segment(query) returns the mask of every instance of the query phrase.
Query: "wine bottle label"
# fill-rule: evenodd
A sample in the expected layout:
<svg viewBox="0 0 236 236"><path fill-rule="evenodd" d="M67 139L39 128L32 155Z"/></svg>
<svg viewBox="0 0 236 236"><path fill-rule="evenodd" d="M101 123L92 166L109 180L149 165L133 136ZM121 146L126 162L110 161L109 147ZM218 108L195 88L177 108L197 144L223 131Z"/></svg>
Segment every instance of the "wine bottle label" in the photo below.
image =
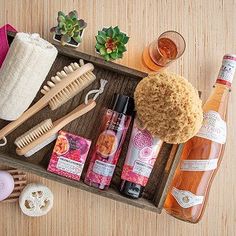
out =
<svg viewBox="0 0 236 236"><path fill-rule="evenodd" d="M226 142L226 138L227 132L226 123L221 117L219 113L211 110L203 114L204 115L203 124L196 136L200 137L205 138L218 143L223 144Z"/></svg>
<svg viewBox="0 0 236 236"><path fill-rule="evenodd" d="M202 204L204 199L204 196L198 196L190 192L191 191L180 190L174 187L173 186L171 193L181 207L185 208L189 208L196 205Z"/></svg>
<svg viewBox="0 0 236 236"><path fill-rule="evenodd" d="M180 168L183 171L206 171L213 170L217 168L217 165L218 159L213 159L209 160L185 160L181 161Z"/></svg>
<svg viewBox="0 0 236 236"><path fill-rule="evenodd" d="M232 83L232 82L236 67L236 57L233 55L225 55L223 58L221 69L220 68L219 74L217 78L217 83L226 84L230 86Z"/></svg>

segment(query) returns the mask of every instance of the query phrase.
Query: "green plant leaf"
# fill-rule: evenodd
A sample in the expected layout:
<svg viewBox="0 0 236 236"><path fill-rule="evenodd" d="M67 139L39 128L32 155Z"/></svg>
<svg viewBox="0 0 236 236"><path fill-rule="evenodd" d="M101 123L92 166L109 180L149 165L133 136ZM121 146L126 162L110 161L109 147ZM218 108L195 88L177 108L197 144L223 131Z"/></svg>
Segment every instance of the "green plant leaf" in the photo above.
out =
<svg viewBox="0 0 236 236"><path fill-rule="evenodd" d="M57 18L57 22L60 23L61 22L65 22L66 18L63 16L58 16Z"/></svg>
<svg viewBox="0 0 236 236"><path fill-rule="evenodd" d="M66 19L65 24L67 29L70 30L72 29L74 25L72 20L70 19Z"/></svg>
<svg viewBox="0 0 236 236"><path fill-rule="evenodd" d="M119 33L121 34L117 35L117 37L116 37L118 41L118 42L122 42L125 36L123 33Z"/></svg>
<svg viewBox="0 0 236 236"><path fill-rule="evenodd" d="M113 29L117 36L118 34L119 36L120 30L118 26L117 26L115 27L113 28L115 29Z"/></svg>
<svg viewBox="0 0 236 236"><path fill-rule="evenodd" d="M74 11L69 12L68 16L73 20L73 19L77 19L78 17L78 12L76 10L72 10Z"/></svg>
<svg viewBox="0 0 236 236"><path fill-rule="evenodd" d="M81 36L79 31L75 31L74 29L73 33L73 37L77 37L79 34Z"/></svg>
<svg viewBox="0 0 236 236"><path fill-rule="evenodd" d="M78 43L82 42L80 41L82 40L80 35L78 35L75 37L74 35L73 39Z"/></svg>
<svg viewBox="0 0 236 236"><path fill-rule="evenodd" d="M123 53L122 52L118 52L117 54L118 58L122 58L123 57Z"/></svg>
<svg viewBox="0 0 236 236"><path fill-rule="evenodd" d="M118 58L118 54L116 52L112 52L110 55L113 60L114 58L114 60Z"/></svg>
<svg viewBox="0 0 236 236"><path fill-rule="evenodd" d="M106 32L108 36L112 38L113 32L113 28L111 27L109 27Z"/></svg>
<svg viewBox="0 0 236 236"><path fill-rule="evenodd" d="M75 19L72 19L74 25L78 25L78 19L74 18Z"/></svg>
<svg viewBox="0 0 236 236"><path fill-rule="evenodd" d="M59 22L58 26L60 27L58 28L62 28L66 26L67 25L63 22Z"/></svg>
<svg viewBox="0 0 236 236"><path fill-rule="evenodd" d="M118 53L118 48L116 47L114 51L113 49L113 52Z"/></svg>
<svg viewBox="0 0 236 236"><path fill-rule="evenodd" d="M62 35L66 35L67 34L67 30L65 28L61 28L60 31Z"/></svg>
<svg viewBox="0 0 236 236"><path fill-rule="evenodd" d="M123 41L122 40L123 44L125 44L129 41L129 37L125 35Z"/></svg>
<svg viewBox="0 0 236 236"><path fill-rule="evenodd" d="M61 29L58 27L56 27L55 33L59 35L63 34L61 33Z"/></svg>
<svg viewBox="0 0 236 236"><path fill-rule="evenodd" d="M72 31L68 31L67 34L68 36L73 37L74 37L74 32Z"/></svg>
<svg viewBox="0 0 236 236"><path fill-rule="evenodd" d="M74 28L75 33L76 32L80 32L81 30L79 25L75 25Z"/></svg>
<svg viewBox="0 0 236 236"><path fill-rule="evenodd" d="M98 31L98 35L101 36L106 42L107 37L106 33L103 31Z"/></svg>
<svg viewBox="0 0 236 236"><path fill-rule="evenodd" d="M66 15L61 11L59 11L58 14L57 21L58 23L62 21L62 22L66 20L65 19Z"/></svg>
<svg viewBox="0 0 236 236"><path fill-rule="evenodd" d="M104 56L104 58L106 61L110 61L110 56L108 54Z"/></svg>
<svg viewBox="0 0 236 236"><path fill-rule="evenodd" d="M102 36L98 35L96 37L97 42L101 44L104 44L106 42Z"/></svg>
<svg viewBox="0 0 236 236"><path fill-rule="evenodd" d="M61 12L63 11L58 11L58 16L61 16L65 17L66 16L65 13Z"/></svg>
<svg viewBox="0 0 236 236"><path fill-rule="evenodd" d="M95 47L98 51L103 47L104 47L104 46L98 43L97 43Z"/></svg>
<svg viewBox="0 0 236 236"><path fill-rule="evenodd" d="M121 52L125 52L126 51L126 47L124 45L120 44L118 47L118 51Z"/></svg>
<svg viewBox="0 0 236 236"><path fill-rule="evenodd" d="M106 55L106 51L105 47L101 47L99 50L99 51L102 56Z"/></svg>
<svg viewBox="0 0 236 236"><path fill-rule="evenodd" d="M112 30L113 34L112 35L113 40L115 38L117 34L115 30L113 28Z"/></svg>

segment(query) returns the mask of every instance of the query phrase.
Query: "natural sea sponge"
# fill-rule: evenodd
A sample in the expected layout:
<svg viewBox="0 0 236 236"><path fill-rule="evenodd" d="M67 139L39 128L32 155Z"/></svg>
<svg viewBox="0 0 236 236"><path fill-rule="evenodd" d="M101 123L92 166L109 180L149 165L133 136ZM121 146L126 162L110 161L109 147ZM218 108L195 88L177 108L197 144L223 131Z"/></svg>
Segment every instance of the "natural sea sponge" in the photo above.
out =
<svg viewBox="0 0 236 236"><path fill-rule="evenodd" d="M167 143L181 143L185 142L196 134L200 128L203 120L202 102L196 89L183 77L169 72L164 72L153 75L150 75L140 81L136 88L134 95L136 108L138 117L142 124L151 134L160 138Z"/></svg>

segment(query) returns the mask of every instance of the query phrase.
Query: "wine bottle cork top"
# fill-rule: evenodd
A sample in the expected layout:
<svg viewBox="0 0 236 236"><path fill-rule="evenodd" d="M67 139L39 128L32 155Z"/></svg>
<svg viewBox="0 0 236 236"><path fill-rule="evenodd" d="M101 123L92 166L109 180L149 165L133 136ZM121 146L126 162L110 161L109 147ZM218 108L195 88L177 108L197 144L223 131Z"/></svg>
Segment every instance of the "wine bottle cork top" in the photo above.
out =
<svg viewBox="0 0 236 236"><path fill-rule="evenodd" d="M223 58L224 59L228 59L235 60L236 62L236 54L225 54Z"/></svg>
<svg viewBox="0 0 236 236"><path fill-rule="evenodd" d="M236 55L234 54L225 54L223 58L222 65L219 72L216 82L222 84L226 85L230 87L232 83L236 68Z"/></svg>

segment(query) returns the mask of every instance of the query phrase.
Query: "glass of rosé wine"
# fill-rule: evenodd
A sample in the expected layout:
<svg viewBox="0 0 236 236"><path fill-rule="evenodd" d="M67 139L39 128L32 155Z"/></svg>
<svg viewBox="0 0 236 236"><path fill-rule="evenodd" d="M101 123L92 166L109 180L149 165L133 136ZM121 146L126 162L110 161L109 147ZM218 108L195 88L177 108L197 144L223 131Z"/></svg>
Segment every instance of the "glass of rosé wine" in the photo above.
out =
<svg viewBox="0 0 236 236"><path fill-rule="evenodd" d="M158 71L163 68L167 66L172 62L182 56L185 50L186 46L185 40L184 39L182 35L175 31L167 31L163 33L160 36L144 49L142 59L143 59L143 63L149 70L154 71Z"/></svg>

